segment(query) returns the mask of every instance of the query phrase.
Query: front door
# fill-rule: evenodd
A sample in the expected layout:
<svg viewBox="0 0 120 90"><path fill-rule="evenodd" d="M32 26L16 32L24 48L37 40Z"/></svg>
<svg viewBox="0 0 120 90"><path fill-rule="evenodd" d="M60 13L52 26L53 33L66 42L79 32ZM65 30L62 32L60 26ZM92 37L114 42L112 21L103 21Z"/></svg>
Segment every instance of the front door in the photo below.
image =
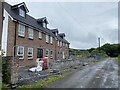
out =
<svg viewBox="0 0 120 90"><path fill-rule="evenodd" d="M37 48L37 58L43 58L43 49L39 48Z"/></svg>

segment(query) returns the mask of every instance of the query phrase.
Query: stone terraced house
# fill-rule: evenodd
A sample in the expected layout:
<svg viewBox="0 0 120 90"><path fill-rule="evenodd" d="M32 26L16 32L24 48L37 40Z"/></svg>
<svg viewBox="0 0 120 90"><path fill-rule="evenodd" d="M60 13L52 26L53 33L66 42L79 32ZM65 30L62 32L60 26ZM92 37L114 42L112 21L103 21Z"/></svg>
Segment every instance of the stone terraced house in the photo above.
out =
<svg viewBox="0 0 120 90"><path fill-rule="evenodd" d="M63 33L59 33L58 29L51 29L47 28L47 26L48 22L46 17L36 19L33 17L27 14L29 11L24 2L13 6L8 4L9 3L4 2L4 19L3 23L2 40L2 49L4 52L4 56L11 56L15 57L17 56L19 57L20 65L26 65L24 66L34 65L35 62L37 58L42 58L47 57L49 62L56 60L65 59L67 59L69 56L69 44L70 44L65 38L65 34Z"/></svg>

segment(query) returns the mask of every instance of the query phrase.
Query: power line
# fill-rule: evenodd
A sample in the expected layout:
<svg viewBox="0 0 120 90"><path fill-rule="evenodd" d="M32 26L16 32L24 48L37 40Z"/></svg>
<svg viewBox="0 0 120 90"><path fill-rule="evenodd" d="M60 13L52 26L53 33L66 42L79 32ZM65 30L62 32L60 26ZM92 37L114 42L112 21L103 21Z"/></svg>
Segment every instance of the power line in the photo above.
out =
<svg viewBox="0 0 120 90"><path fill-rule="evenodd" d="M76 24L81 25L78 20L79 19L77 19L70 14L68 10L64 7L62 6L64 5L61 5L58 1L57 4L62 8L63 8L63 9L66 13L66 15L67 13L69 17L70 16Z"/></svg>

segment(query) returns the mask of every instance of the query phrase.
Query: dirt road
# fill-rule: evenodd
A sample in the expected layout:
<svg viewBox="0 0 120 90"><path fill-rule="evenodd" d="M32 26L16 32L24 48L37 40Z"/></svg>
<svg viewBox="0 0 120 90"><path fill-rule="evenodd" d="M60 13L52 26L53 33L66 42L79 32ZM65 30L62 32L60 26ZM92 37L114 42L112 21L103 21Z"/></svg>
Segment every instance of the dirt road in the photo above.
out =
<svg viewBox="0 0 120 90"><path fill-rule="evenodd" d="M71 75L58 81L53 84L54 85L49 86L49 88L118 88L118 65L114 62L113 58L109 58L103 61L101 61L97 63L92 66L89 66L82 70L78 71Z"/></svg>

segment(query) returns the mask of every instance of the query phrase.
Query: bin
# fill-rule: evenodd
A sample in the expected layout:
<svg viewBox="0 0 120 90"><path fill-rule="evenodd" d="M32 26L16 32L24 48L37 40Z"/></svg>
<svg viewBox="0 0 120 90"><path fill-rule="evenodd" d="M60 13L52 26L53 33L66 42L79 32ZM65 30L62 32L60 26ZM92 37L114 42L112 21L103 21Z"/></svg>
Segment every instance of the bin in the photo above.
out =
<svg viewBox="0 0 120 90"><path fill-rule="evenodd" d="M43 62L42 66L43 70L48 69L48 59L46 58L41 58L41 59Z"/></svg>

